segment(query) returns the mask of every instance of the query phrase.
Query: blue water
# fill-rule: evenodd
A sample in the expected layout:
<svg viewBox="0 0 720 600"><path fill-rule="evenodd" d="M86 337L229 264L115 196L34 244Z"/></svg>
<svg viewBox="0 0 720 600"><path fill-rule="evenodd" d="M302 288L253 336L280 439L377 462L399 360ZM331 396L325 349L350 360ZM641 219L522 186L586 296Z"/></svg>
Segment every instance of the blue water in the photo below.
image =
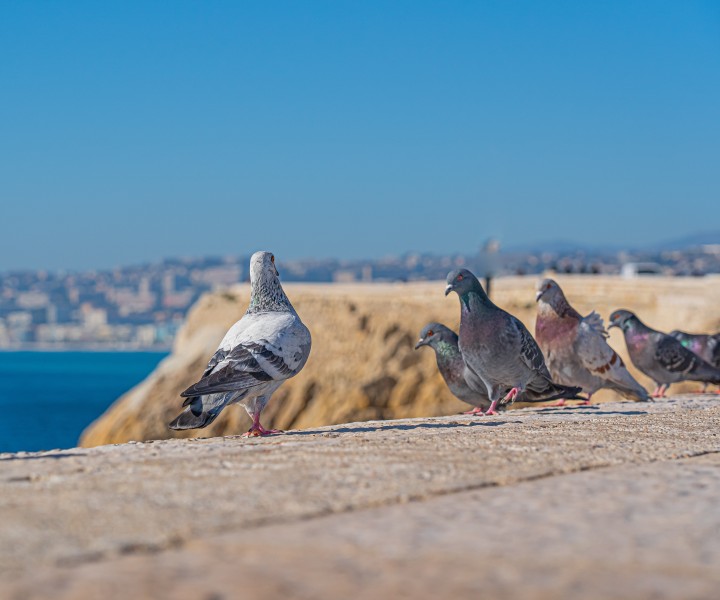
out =
<svg viewBox="0 0 720 600"><path fill-rule="evenodd" d="M33 451L73 447L84 429L97 418L121 395L147 376L167 353L156 352L0 352L0 452Z"/></svg>

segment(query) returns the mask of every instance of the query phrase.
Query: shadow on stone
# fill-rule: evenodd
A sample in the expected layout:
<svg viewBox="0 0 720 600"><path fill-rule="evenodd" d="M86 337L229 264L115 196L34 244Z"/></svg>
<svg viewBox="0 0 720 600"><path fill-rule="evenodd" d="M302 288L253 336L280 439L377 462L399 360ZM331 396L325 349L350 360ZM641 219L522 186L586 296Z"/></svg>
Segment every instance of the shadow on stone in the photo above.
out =
<svg viewBox="0 0 720 600"><path fill-rule="evenodd" d="M484 422L473 422L466 424L456 422L448 423L430 423L408 424L383 425L373 426L338 427L329 432L325 430L301 430L288 432L284 435L292 436L301 435L317 435L327 433L358 433L382 431L399 430L406 431L420 429L451 429L481 426L498 426L508 424L518 424L522 421L486 421Z"/></svg>

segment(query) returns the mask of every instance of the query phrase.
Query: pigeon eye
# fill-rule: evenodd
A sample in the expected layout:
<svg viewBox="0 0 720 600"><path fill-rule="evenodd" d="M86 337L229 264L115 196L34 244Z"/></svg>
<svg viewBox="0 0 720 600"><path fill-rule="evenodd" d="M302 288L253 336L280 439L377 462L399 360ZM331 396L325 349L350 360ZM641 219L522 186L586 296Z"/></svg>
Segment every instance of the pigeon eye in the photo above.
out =
<svg viewBox="0 0 720 600"><path fill-rule="evenodd" d="M274 255L271 255L271 262L274 263L275 261Z"/></svg>
<svg viewBox="0 0 720 600"><path fill-rule="evenodd" d="M461 274L459 274L456 279L458 281L462 281L463 279L463 275Z"/></svg>
<svg viewBox="0 0 720 600"><path fill-rule="evenodd" d="M427 332L427 336L430 337L434 335L434 332L431 330Z"/></svg>

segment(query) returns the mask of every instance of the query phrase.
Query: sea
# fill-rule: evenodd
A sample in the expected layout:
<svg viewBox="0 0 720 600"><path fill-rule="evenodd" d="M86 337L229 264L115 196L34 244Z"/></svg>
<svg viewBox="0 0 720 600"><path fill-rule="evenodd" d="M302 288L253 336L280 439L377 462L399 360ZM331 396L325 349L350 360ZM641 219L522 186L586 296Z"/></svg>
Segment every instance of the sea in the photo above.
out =
<svg viewBox="0 0 720 600"><path fill-rule="evenodd" d="M0 452L37 451L75 447L84 429L102 414L120 396L146 377L167 354L163 352L53 351L0 352Z"/></svg>

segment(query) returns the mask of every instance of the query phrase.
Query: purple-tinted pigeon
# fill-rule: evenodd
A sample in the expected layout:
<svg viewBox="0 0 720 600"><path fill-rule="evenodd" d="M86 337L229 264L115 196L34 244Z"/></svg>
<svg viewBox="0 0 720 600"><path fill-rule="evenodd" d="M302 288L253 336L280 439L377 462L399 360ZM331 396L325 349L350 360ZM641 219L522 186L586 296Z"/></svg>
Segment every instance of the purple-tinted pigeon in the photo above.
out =
<svg viewBox="0 0 720 600"><path fill-rule="evenodd" d="M669 335L655 330L647 326L633 313L627 310L616 310L610 317L610 327L618 327L623 331L630 358L635 366L654 381L657 385L652 397L663 397L670 384L687 380L720 385L720 369L714 367L686 348L677 340Z"/></svg>
<svg viewBox="0 0 720 600"><path fill-rule="evenodd" d="M712 335L710 334L692 334L677 330L669 333L685 347L699 356L704 360L716 368L720 368L720 333ZM702 391L706 392L708 383L703 385Z"/></svg>
<svg viewBox="0 0 720 600"><path fill-rule="evenodd" d="M546 363L554 381L566 385L579 385L587 395L586 405L590 403L593 393L602 388L609 388L634 401L646 401L650 399L648 393L629 373L620 357L607 343L608 336L600 316L594 312L584 318L569 303L559 285L553 279L545 279L538 284L536 299L538 303L535 337L545 357ZM563 399L557 404L562 405Z"/></svg>

